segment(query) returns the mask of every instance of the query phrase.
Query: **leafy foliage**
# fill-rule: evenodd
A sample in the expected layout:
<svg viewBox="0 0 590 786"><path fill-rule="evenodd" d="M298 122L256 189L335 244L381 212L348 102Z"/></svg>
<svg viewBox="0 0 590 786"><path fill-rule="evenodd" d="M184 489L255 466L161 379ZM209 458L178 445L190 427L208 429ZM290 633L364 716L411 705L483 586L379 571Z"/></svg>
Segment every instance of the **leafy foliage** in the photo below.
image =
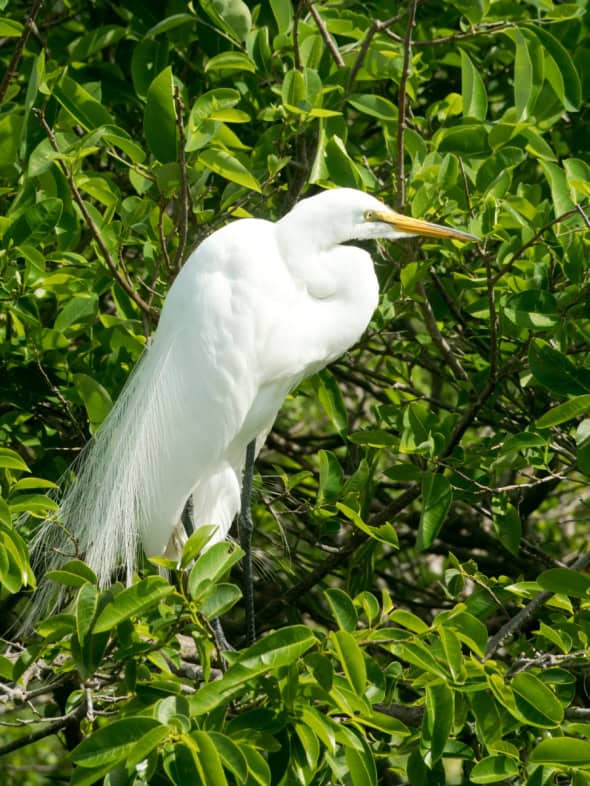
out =
<svg viewBox="0 0 590 786"><path fill-rule="evenodd" d="M0 598L6 623L0 665L2 705L0 745L8 784L43 784L53 777L74 784L210 786L425 784L590 782L588 671L587 489L590 465L588 65L590 61L585 3L440 0L392 4L226 0L153 3L0 2L0 55L6 74L0 86L0 273ZM258 463L255 545L260 559L255 599L263 635L251 648L218 653L210 625L221 614L231 642L241 643L240 551L227 543L203 552L209 532L198 531L186 544L181 570L165 581L151 564L132 586L101 590L76 547L51 579L71 601L24 638L13 633L35 579L25 546L39 520L57 509L51 491L91 433L99 427L153 331L165 292L192 247L227 221L250 215L278 218L306 193L331 185L363 188L407 213L463 228L483 238L479 247L423 242L383 243L374 251L383 299L360 346L293 392Z"/></svg>

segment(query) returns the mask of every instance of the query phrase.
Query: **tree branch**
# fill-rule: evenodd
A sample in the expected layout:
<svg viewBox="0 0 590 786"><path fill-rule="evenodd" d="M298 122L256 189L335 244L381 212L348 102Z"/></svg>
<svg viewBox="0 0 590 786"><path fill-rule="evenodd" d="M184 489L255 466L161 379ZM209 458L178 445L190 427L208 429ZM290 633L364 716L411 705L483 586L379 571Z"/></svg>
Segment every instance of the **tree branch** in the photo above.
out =
<svg viewBox="0 0 590 786"><path fill-rule="evenodd" d="M72 195L82 214L92 234L102 253L104 259L116 280L141 310L148 316L152 317L152 310L150 306L133 288L119 269L109 251L98 227L89 212L77 187L72 173L62 160L57 160L68 182ZM47 123L41 109L34 112L47 135L52 148L56 153L61 154L53 130Z"/></svg>
<svg viewBox="0 0 590 786"><path fill-rule="evenodd" d="M35 27L35 21L44 0L35 0L33 6L29 15L25 22L23 31L18 41L14 52L4 77L0 85L0 104L4 101L6 94L13 79L16 74L21 57L31 32Z"/></svg>
<svg viewBox="0 0 590 786"><path fill-rule="evenodd" d="M404 152L404 137L406 125L407 105L407 82L409 77L412 46L412 37L415 24L416 7L418 0L410 0L408 15L408 23L406 35L404 41L404 57L398 97L397 153L397 169L396 173L397 181L397 204L399 208L403 208L405 204L405 175Z"/></svg>
<svg viewBox="0 0 590 786"><path fill-rule="evenodd" d="M484 661L489 659L494 655L501 645L511 638L531 619L535 616L538 611L555 593L548 591L542 591L525 606L490 639L487 646ZM571 570L581 571L590 564L590 552L587 552L578 558L570 567Z"/></svg>
<svg viewBox="0 0 590 786"><path fill-rule="evenodd" d="M315 6L313 0L307 0L307 6L317 26L319 31L327 46L335 62L340 69L345 66L344 61L334 40L331 36L325 24Z"/></svg>

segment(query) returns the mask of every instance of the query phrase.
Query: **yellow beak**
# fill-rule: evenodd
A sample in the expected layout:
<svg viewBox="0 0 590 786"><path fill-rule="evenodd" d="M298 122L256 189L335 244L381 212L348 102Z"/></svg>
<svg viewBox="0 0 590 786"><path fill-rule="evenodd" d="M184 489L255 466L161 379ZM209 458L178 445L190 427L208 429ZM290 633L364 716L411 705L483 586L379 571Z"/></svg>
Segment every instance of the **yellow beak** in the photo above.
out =
<svg viewBox="0 0 590 786"><path fill-rule="evenodd" d="M479 238L471 234L451 228L406 216L392 210L390 211L382 211L375 214L375 219L389 224L397 231L411 235L418 235L430 237L449 238L467 241L479 241Z"/></svg>

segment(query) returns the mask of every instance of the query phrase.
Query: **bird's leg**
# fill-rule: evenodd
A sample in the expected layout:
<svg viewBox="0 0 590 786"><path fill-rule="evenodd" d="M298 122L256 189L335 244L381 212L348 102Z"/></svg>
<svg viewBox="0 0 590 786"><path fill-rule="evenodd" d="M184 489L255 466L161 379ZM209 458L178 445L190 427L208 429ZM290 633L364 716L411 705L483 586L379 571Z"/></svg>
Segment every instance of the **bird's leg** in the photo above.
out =
<svg viewBox="0 0 590 786"><path fill-rule="evenodd" d="M241 496L241 507L239 517L239 526L240 544L245 553L244 558L244 596L246 612L246 640L248 646L254 643L256 638L253 581L252 546L253 523L251 509L251 499L256 447L256 439L249 443L247 447Z"/></svg>
<svg viewBox="0 0 590 786"><path fill-rule="evenodd" d="M181 515L181 520L185 530L187 537L189 537L193 534L195 530L192 516L193 508L192 493L187 499Z"/></svg>
<svg viewBox="0 0 590 786"><path fill-rule="evenodd" d="M213 632L218 650L221 653L228 650L233 650L233 647L228 642L223 629L221 621L218 617L211 621L211 628ZM194 523L192 515L193 511L193 507L192 494L187 499L181 516L181 520L188 538L194 533L195 529Z"/></svg>

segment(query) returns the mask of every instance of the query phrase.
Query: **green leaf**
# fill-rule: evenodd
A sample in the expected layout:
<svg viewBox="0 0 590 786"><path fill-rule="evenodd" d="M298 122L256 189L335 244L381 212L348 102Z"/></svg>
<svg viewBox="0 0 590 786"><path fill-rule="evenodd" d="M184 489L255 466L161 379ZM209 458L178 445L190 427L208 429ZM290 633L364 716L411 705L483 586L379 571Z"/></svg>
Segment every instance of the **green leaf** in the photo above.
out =
<svg viewBox="0 0 590 786"><path fill-rule="evenodd" d="M573 419L590 411L590 394L585 394L573 398L562 404L555 406L543 414L536 422L536 427L542 429L556 426Z"/></svg>
<svg viewBox="0 0 590 786"><path fill-rule="evenodd" d="M348 413L338 384L335 378L328 370L324 369L319 373L317 378L319 383L318 390L318 397L320 402L326 413L339 433L343 435L347 433L348 429Z"/></svg>
<svg viewBox="0 0 590 786"><path fill-rule="evenodd" d="M290 0L269 0L271 8L277 24L278 29L281 34L286 34L291 28L293 20L293 8Z"/></svg>
<svg viewBox="0 0 590 786"><path fill-rule="evenodd" d="M446 683L429 684L426 689L426 709L423 722L422 733L424 743L428 751L428 764L431 766L441 758L450 733L453 726L454 714L454 694Z"/></svg>
<svg viewBox="0 0 590 786"><path fill-rule="evenodd" d="M530 758L531 762L557 767L590 767L590 741L562 736L542 740L531 753Z"/></svg>
<svg viewBox="0 0 590 786"><path fill-rule="evenodd" d="M558 71L563 79L563 99L564 107L569 111L575 111L580 107L582 100L582 87L579 74L569 52L545 26L536 25L531 29L555 61L558 67Z"/></svg>
<svg viewBox="0 0 590 786"><path fill-rule="evenodd" d="M484 121L487 112L487 96L484 82L479 70L473 63L471 59L465 51L461 50L461 75L463 102L463 115L466 119L469 117Z"/></svg>
<svg viewBox="0 0 590 786"><path fill-rule="evenodd" d="M590 392L590 372L584 369L577 369L568 358L557 350L545 343L535 339L530 345L528 357L531 371L536 381L544 387L554 392L564 396L585 394Z"/></svg>
<svg viewBox="0 0 590 786"><path fill-rule="evenodd" d="M433 543L441 529L450 507L452 500L452 489L447 478L437 473L425 473L422 480L422 509L416 544L419 550L425 550Z"/></svg>
<svg viewBox="0 0 590 786"><path fill-rule="evenodd" d="M76 296L67 301L65 305L57 315L54 325L54 329L62 332L76 323L95 321L98 310L98 298L96 293L92 293Z"/></svg>
<svg viewBox="0 0 590 786"><path fill-rule="evenodd" d="M354 605L349 595L338 588L328 588L325 592L332 614L339 628L352 633L356 628L358 620Z"/></svg>
<svg viewBox="0 0 590 786"><path fill-rule="evenodd" d="M317 500L319 505L333 502L340 497L343 489L344 481L344 474L338 458L332 451L320 450L318 453L319 469L320 473Z"/></svg>
<svg viewBox="0 0 590 786"><path fill-rule="evenodd" d="M516 777L519 771L518 763L511 758L500 754L495 754L484 758L475 765L471 771L469 777L473 783L480 783L484 784L507 780Z"/></svg>
<svg viewBox="0 0 590 786"><path fill-rule="evenodd" d="M112 767L119 762L123 761L139 739L150 730L161 725L156 719L148 717L128 717L100 728L80 743L70 754L73 761L81 767L88 768L96 768L107 764Z"/></svg>
<svg viewBox="0 0 590 786"><path fill-rule="evenodd" d="M185 569L201 552L217 531L216 525L202 525L198 526L183 546L182 556L180 565L181 569Z"/></svg>
<svg viewBox="0 0 590 786"><path fill-rule="evenodd" d="M515 43L514 78L514 98L517 118L521 120L527 118L536 97L534 68L528 40L519 29L509 32Z"/></svg>
<svg viewBox="0 0 590 786"><path fill-rule="evenodd" d="M236 604L242 596L242 592L236 585L228 583L218 583L215 587L213 591L205 596L201 604L200 610L203 615L209 619L213 619L224 614Z"/></svg>
<svg viewBox="0 0 590 786"><path fill-rule="evenodd" d="M522 532L522 527L520 517L518 511L508 500L505 496L495 497L492 501L493 525L500 541L507 550L514 555L517 555L519 550Z"/></svg>
<svg viewBox="0 0 590 786"><path fill-rule="evenodd" d="M110 125L114 123L112 116L103 105L99 102L83 87L65 73L53 89L53 95L75 121L88 131L103 125Z"/></svg>
<svg viewBox="0 0 590 786"><path fill-rule="evenodd" d="M376 540L387 544L396 548L399 546L397 535L391 524L387 523L376 527L366 524L356 512L342 503L338 502L335 507L341 512L359 529L370 537Z"/></svg>
<svg viewBox="0 0 590 786"><path fill-rule="evenodd" d="M244 553L239 547L224 541L213 545L199 556L189 575L188 588L192 597L196 599L213 583L217 582L225 574L240 560Z"/></svg>
<svg viewBox="0 0 590 786"><path fill-rule="evenodd" d="M251 172L236 158L226 151L221 150L214 148L209 148L199 153L199 161L211 171L232 182L260 193L261 189L259 182Z"/></svg>
<svg viewBox="0 0 590 786"><path fill-rule="evenodd" d="M0 447L0 468L16 469L17 470L29 472L30 471L27 465L18 453L8 448Z"/></svg>
<svg viewBox="0 0 590 786"><path fill-rule="evenodd" d="M79 61L85 61L94 54L107 47L113 46L124 37L126 31L124 27L117 25L104 25L88 32L79 39L71 49L70 54L70 62Z"/></svg>
<svg viewBox="0 0 590 786"><path fill-rule="evenodd" d="M437 663L430 651L421 643L409 641L402 643L398 643L393 646L393 651L396 656L419 668L424 671L447 680L450 676L445 671L443 667Z"/></svg>
<svg viewBox="0 0 590 786"><path fill-rule="evenodd" d="M346 677L352 688L357 695L362 696L366 687L367 677L366 665L362 651L351 633L345 630L340 630L330 634L332 640L335 646L336 654L343 668Z"/></svg>
<svg viewBox="0 0 590 786"><path fill-rule="evenodd" d="M202 777L203 773L198 766L193 748L183 742L177 742L172 749L168 749L163 756L163 763L164 769L168 777L175 786L186 786L190 784L194 786L207 786Z"/></svg>
<svg viewBox="0 0 590 786"><path fill-rule="evenodd" d="M389 100L377 95L369 94L360 94L358 95L351 95L347 100L348 103L360 112L369 116L391 123L396 122L398 115L397 107Z"/></svg>
<svg viewBox="0 0 590 786"><path fill-rule="evenodd" d="M197 745L197 756L206 786L227 786L227 780L222 765L221 759L213 738L205 731L192 731L191 738Z"/></svg>
<svg viewBox="0 0 590 786"><path fill-rule="evenodd" d="M163 578L159 576L148 576L148 577L120 592L101 612L94 627L96 633L109 630L133 616L141 614L155 605L174 591L172 586Z"/></svg>
<svg viewBox="0 0 590 786"><path fill-rule="evenodd" d="M80 560L75 559L69 561L57 570L49 571L45 576L65 586L74 587L80 587L86 583L97 584L97 577L90 567Z"/></svg>
<svg viewBox="0 0 590 786"><path fill-rule="evenodd" d="M551 690L537 677L528 670L515 675L512 681L512 686L517 706L525 717L529 717L532 707L532 712L537 715L549 726L555 726L561 723L564 715L562 706Z"/></svg>
<svg viewBox="0 0 590 786"><path fill-rule="evenodd" d="M539 290L529 290L510 297L502 312L513 324L538 331L555 327L558 323L560 318L558 313L555 298L549 293Z"/></svg>
<svg viewBox="0 0 590 786"><path fill-rule="evenodd" d="M359 747L346 746L344 750L346 762L352 786L377 786L377 771L374 757L371 749L363 739L359 737Z"/></svg>
<svg viewBox="0 0 590 786"><path fill-rule="evenodd" d="M153 79L165 69L168 63L169 44L167 39L163 38L156 40L146 37L137 44L133 51L131 62L131 73L134 89L140 98L145 98Z"/></svg>
<svg viewBox="0 0 590 786"><path fill-rule="evenodd" d="M223 29L239 41L244 41L250 31L252 23L251 14L247 4L241 0L199 0L201 6L211 19Z"/></svg>
<svg viewBox="0 0 590 786"><path fill-rule="evenodd" d="M85 374L74 374L74 381L77 390L85 406L88 417L91 430L94 433L107 416L112 407L112 400L107 390L93 378Z"/></svg>
<svg viewBox="0 0 590 786"><path fill-rule="evenodd" d="M174 100L174 83L171 66L169 66L156 76L151 83L147 91L147 99L144 114L144 129L147 143L153 155L162 163L176 162L178 158L178 140L176 110Z"/></svg>
<svg viewBox="0 0 590 786"><path fill-rule="evenodd" d="M575 438L576 440L576 462L579 470L585 474L590 476L590 419L587 418L580 422L576 430Z"/></svg>
<svg viewBox="0 0 590 786"><path fill-rule="evenodd" d="M0 17L0 37L7 38L20 37L25 29L22 24L16 20L4 17Z"/></svg>
<svg viewBox="0 0 590 786"><path fill-rule="evenodd" d="M584 598L589 596L590 588L590 577L583 573L566 568L552 568L543 572L538 576L537 581L542 588L547 591L580 598Z"/></svg>
<svg viewBox="0 0 590 786"><path fill-rule="evenodd" d="M552 196L554 212L555 217L557 218L576 207L571 197L565 172L563 168L557 164L550 161L540 160L539 164L545 175L550 186Z"/></svg>
<svg viewBox="0 0 590 786"><path fill-rule="evenodd" d="M189 24L194 24L197 20L195 15L188 13L177 13L163 19L151 27L145 34L146 38L153 38L182 26Z"/></svg>
<svg viewBox="0 0 590 786"><path fill-rule="evenodd" d="M227 735L214 731L208 730L208 736L218 753L225 768L231 772L239 783L245 782L248 774L248 764L246 758L238 745Z"/></svg>
<svg viewBox="0 0 590 786"><path fill-rule="evenodd" d="M205 72L214 71L246 71L256 73L256 65L248 55L244 53L235 51L226 51L211 58L207 63L205 67Z"/></svg>

